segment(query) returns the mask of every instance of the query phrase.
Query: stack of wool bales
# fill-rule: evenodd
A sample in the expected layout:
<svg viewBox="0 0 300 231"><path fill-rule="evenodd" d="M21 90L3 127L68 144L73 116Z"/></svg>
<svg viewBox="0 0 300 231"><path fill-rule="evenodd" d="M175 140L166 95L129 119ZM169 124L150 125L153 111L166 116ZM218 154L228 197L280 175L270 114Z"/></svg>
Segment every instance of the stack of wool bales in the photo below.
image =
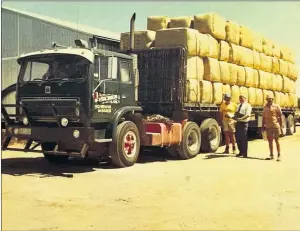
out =
<svg viewBox="0 0 300 231"><path fill-rule="evenodd" d="M286 47L280 47L270 40L265 38L261 35L252 31L248 28L231 21L227 21L216 13L210 13L191 17L175 17L171 18L164 16L158 16L148 17L147 30L135 32L135 48L139 49L171 47L181 46L186 47L188 55L186 68L187 84L187 102L199 102L205 104L221 104L223 93L231 93L233 102L238 102L238 97L241 92L247 96L249 103L255 106L263 106L265 103L265 98L268 93L274 95L275 102L283 107L296 107L297 103L297 98L295 92L295 81L297 80L298 72L294 60L294 55L290 49ZM129 33L123 33L121 36L121 50L127 50L129 47Z"/></svg>

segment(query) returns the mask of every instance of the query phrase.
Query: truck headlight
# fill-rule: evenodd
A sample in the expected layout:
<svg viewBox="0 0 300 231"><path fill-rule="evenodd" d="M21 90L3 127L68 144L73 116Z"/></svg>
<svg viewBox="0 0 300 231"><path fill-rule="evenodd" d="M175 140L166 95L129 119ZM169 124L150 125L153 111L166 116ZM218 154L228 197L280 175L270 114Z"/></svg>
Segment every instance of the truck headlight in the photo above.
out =
<svg viewBox="0 0 300 231"><path fill-rule="evenodd" d="M23 118L23 123L24 125L28 125L29 123L28 118L26 117Z"/></svg>
<svg viewBox="0 0 300 231"><path fill-rule="evenodd" d="M61 121L61 125L65 127L68 125L68 119L66 118L62 118Z"/></svg>
<svg viewBox="0 0 300 231"><path fill-rule="evenodd" d="M79 138L80 134L79 130L74 130L73 133L74 138Z"/></svg>
<svg viewBox="0 0 300 231"><path fill-rule="evenodd" d="M13 130L15 135L18 135L19 131L19 130L20 129L16 128Z"/></svg>

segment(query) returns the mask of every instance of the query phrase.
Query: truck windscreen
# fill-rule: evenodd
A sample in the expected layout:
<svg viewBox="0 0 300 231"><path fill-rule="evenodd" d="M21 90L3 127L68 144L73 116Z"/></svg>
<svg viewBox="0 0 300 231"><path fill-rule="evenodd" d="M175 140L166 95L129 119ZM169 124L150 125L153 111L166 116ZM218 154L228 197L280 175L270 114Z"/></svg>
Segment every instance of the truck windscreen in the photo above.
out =
<svg viewBox="0 0 300 231"><path fill-rule="evenodd" d="M89 61L81 57L73 55L51 55L47 56L32 57L27 59L22 62L21 67L21 71L19 81L23 83L28 82L53 81L71 81L82 80L86 78L88 74L89 65Z"/></svg>

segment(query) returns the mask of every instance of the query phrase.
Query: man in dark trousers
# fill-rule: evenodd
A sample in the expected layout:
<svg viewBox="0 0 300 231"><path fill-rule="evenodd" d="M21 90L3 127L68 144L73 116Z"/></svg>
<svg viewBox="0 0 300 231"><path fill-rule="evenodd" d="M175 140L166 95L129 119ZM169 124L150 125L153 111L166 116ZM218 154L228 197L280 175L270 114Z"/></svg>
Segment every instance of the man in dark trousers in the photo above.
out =
<svg viewBox="0 0 300 231"><path fill-rule="evenodd" d="M236 128L236 141L238 146L239 152L238 156L236 157L241 157L242 156L247 159L248 153L248 135L247 137L248 129L248 123L250 119L252 108L250 104L246 101L246 96L242 94L239 97L240 104L237 107L237 111L234 119L237 121Z"/></svg>

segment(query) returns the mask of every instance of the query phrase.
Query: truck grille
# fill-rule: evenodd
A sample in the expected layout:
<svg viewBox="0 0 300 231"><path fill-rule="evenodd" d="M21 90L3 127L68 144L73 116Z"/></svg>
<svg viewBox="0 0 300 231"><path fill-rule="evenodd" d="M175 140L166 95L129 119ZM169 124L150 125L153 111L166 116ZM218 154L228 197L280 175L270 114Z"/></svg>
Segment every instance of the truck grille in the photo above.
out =
<svg viewBox="0 0 300 231"><path fill-rule="evenodd" d="M21 99L22 104L26 107L28 114L29 117L36 120L47 120L51 119L55 120L55 117L53 112L53 108L55 108L57 115L69 118L74 121L78 120L77 116L79 115L78 110L76 107L78 100L78 99L55 98L46 98L42 97L40 98L25 98ZM73 117L73 119L71 118L69 117Z"/></svg>

